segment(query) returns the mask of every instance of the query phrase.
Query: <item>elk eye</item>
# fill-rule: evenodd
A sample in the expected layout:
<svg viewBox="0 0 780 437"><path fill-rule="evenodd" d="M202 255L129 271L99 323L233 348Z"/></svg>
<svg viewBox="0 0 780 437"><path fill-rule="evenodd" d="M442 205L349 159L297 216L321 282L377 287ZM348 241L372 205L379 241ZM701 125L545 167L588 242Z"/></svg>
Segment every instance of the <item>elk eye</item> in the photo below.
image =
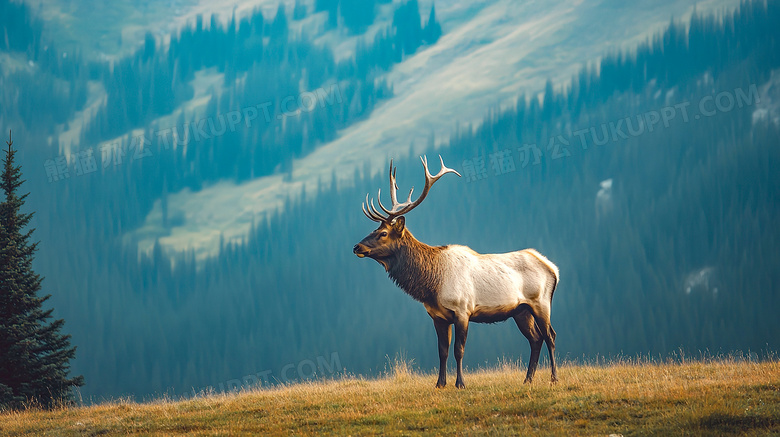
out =
<svg viewBox="0 0 780 437"><path fill-rule="evenodd" d="M384 232L381 232L380 237L387 237L388 233L386 231L382 231Z"/></svg>

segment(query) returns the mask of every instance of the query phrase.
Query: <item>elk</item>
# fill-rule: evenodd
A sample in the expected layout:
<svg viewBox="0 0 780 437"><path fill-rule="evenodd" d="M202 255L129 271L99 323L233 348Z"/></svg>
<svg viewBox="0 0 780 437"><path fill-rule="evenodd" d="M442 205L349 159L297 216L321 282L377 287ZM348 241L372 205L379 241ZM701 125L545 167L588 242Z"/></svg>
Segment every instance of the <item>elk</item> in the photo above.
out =
<svg viewBox="0 0 780 437"><path fill-rule="evenodd" d="M380 213L367 195L362 210L368 218L379 223L379 227L354 246L353 253L360 258L369 257L382 265L395 284L417 301L422 303L433 321L438 338L438 349L440 362L437 388L446 387L446 366L451 340L451 325L454 325L455 343L454 351L457 371L456 388L464 388L462 364L469 322L493 323L513 318L519 329L530 343L531 351L525 383L531 383L537 367L542 344L546 343L549 354L552 382L557 382L557 371L554 356L556 334L550 322L551 301L559 279L558 268L536 250L531 249L499 254L480 254L463 245L430 246L417 240L405 225L405 215L421 204L436 181L448 173L461 174L445 166L440 155L441 169L435 176L430 174L426 157L421 157L425 173L425 185L419 197L412 202L412 188L406 201L400 204L397 199L396 169L391 159L389 172L391 208L387 209L381 202L381 188L377 197Z"/></svg>

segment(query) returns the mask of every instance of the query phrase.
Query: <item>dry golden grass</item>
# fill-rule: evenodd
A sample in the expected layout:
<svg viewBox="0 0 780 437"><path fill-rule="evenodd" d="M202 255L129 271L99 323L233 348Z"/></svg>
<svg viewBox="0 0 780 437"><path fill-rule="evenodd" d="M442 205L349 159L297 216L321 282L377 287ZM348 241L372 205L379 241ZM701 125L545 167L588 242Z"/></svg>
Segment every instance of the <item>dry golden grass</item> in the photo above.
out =
<svg viewBox="0 0 780 437"><path fill-rule="evenodd" d="M0 414L0 433L15 435L95 435L130 434L163 435L336 434L341 435L478 434L607 435L611 434L670 435L780 434L780 361L759 362L723 360L674 364L620 362L602 366L564 365L559 369L560 383L549 384L549 368L540 368L532 385L521 385L525 373L515 366L505 365L500 368L466 373L466 390L454 389L454 377L446 389L434 389L435 376L415 373L401 361L385 378L373 380L350 378L174 402L164 401L142 404L123 402L50 411L32 410Z"/></svg>

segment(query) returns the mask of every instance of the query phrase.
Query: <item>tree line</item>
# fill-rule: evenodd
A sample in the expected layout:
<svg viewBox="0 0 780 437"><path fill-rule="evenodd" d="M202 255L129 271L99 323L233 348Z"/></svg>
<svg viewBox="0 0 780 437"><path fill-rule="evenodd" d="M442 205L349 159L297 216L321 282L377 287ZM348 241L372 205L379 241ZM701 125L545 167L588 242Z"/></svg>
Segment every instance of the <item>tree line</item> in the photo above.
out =
<svg viewBox="0 0 780 437"><path fill-rule="evenodd" d="M779 7L775 3L747 2L734 11L713 15L694 14L689 23L675 23L634 50L611 54L581 72L565 87L549 83L538 97L519 96L514 108L489 110L479 126L464 125L453 131L442 153L447 164L463 173L465 178L438 183L423 207L408 218L408 226L418 239L430 244L463 243L482 253L536 247L562 269L552 313L560 355L567 358L644 354L665 356L681 347L694 352L777 349L776 290L777 204L778 125L753 115L759 101L694 119L699 103L722 93L751 95L751 84L761 93L780 61L777 51ZM123 242L123 234L139 225L163 193L201 180L161 172L190 167L214 172L204 159L184 156L176 164L144 161L97 175L44 185L36 194L38 238L45 242L36 261L51 281L44 284L80 350L73 370L88 377L86 397L179 393L283 366L304 358L336 352L348 372L372 374L382 370L387 358L402 350L425 370L437 366L433 329L426 313L392 284L378 265L353 257L350 248L374 227L358 210L365 193L387 185L386 178L358 168L351 183L321 182L317 195L288 201L282 210L258 219L244 244L223 244L219 256L197 265L191 252L169 258L158 245L148 258ZM472 327L466 364L472 367L527 354L522 337L508 324ZM417 185L423 176L417 156L396 157L400 184ZM648 114L688 102L691 110L687 123L681 116L650 131ZM644 121L642 134L611 137L610 123L639 116ZM596 195L606 179L613 179L608 208L597 220ZM31 168L30 181L46 180L40 160ZM355 94L345 93L345 106L355 105ZM584 148L576 132L585 129L587 141ZM483 177L466 180L467 167ZM222 96L210 105L222 106Z"/></svg>

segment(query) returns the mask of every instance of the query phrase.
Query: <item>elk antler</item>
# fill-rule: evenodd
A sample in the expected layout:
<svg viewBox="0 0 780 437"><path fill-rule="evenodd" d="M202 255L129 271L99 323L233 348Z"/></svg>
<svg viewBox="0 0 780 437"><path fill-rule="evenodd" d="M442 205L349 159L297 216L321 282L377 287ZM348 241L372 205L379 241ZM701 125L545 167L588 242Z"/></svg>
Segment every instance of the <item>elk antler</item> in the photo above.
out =
<svg viewBox="0 0 780 437"><path fill-rule="evenodd" d="M379 206L385 215L378 211L373 204L373 199L369 200L368 193L362 208L365 215L370 219L377 222L391 223L396 218L409 212L419 205L426 197L433 184L446 173L452 173L461 176L458 172L445 166L440 154L441 170L434 176L430 174L428 167L427 156L420 157L424 167L426 180L423 192L413 203L411 199L414 187L411 188L407 200L402 203L398 203L397 196L396 169L393 165L393 161L391 159L389 172L390 186L390 195L392 203L392 207L388 210L381 202L381 189L379 189L377 198Z"/></svg>

